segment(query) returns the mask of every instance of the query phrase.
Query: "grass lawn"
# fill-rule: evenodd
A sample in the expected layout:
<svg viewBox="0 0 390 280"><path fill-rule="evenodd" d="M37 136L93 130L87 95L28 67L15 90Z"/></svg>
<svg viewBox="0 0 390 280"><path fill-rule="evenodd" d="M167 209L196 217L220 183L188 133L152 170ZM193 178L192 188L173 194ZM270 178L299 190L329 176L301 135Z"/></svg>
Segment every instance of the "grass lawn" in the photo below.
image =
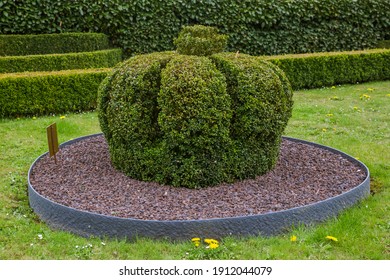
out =
<svg viewBox="0 0 390 280"><path fill-rule="evenodd" d="M152 240L142 238L132 241L93 238L87 239L65 232L52 230L33 213L28 204L27 187L27 172L33 161L47 150L45 127L54 122L58 124L59 142L100 131L96 112L59 116L13 119L0 119L0 259L147 259L151 260L166 259L390 259L390 125L390 81L353 85L346 85L320 89L295 92L293 116L286 130L285 135L320 143L339 149L359 159L367 165L371 173L372 195L354 207L344 212L338 217L315 227L293 229L284 235L269 238L257 237L237 238L231 237L221 240L220 247L213 250L202 247L195 248L191 241L181 242L169 242L165 240ZM338 241L326 239L328 235L336 237ZM296 241L290 241L291 236L296 236Z"/></svg>

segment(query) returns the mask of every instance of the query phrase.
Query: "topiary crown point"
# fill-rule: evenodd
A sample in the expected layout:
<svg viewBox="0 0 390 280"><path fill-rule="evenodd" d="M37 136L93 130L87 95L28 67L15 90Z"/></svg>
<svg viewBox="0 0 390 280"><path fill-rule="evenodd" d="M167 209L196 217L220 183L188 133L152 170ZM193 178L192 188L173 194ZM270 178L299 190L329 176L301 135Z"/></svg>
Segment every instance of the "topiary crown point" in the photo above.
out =
<svg viewBox="0 0 390 280"><path fill-rule="evenodd" d="M228 36L224 35L218 34L218 28L206 26L198 25L192 26L187 26L183 28L178 37L174 41L174 43L177 48L177 52L180 54L187 55L208 56L217 53L221 52L225 49L227 42Z"/></svg>

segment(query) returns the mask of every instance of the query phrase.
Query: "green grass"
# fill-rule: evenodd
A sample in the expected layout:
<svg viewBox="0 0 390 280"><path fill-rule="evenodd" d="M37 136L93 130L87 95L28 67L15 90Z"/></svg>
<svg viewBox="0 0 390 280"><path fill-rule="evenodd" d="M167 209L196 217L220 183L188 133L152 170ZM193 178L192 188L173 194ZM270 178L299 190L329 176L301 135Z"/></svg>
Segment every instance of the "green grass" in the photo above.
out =
<svg viewBox="0 0 390 280"><path fill-rule="evenodd" d="M27 192L27 173L30 165L38 156L47 150L45 127L54 122L57 123L60 142L100 131L96 113L71 114L62 119L58 116L23 119L0 119L0 259L169 259L390 259L390 152L390 81L354 85L348 85L321 89L296 92L293 116L286 130L285 135L316 142L339 149L359 159L369 167L372 178L372 195L357 205L345 211L339 216L324 223L310 228L296 228L283 235L268 238L258 237L235 238L231 237L222 240L219 248L213 250L194 247L190 240L182 242L173 242L140 238L132 242L94 238L87 239L65 232L52 230L44 223L39 220L29 207ZM326 239L327 234L335 237L339 240L335 242ZM289 241L292 235L298 236L296 242Z"/></svg>

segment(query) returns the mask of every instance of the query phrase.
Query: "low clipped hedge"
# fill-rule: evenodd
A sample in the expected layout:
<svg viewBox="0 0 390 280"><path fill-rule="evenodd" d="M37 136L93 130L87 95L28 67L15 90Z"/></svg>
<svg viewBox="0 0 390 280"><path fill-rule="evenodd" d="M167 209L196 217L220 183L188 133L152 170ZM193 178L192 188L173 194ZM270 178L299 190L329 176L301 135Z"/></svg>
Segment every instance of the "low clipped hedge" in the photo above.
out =
<svg viewBox="0 0 390 280"><path fill-rule="evenodd" d="M68 112L84 111L91 110L96 108L97 94L98 87L107 74L110 69L93 69L89 70L72 70L56 72L33 72L21 74L0 74L0 117L34 116Z"/></svg>
<svg viewBox="0 0 390 280"><path fill-rule="evenodd" d="M379 80L386 80L390 79L390 50L382 49L347 52L321 53L259 57L259 59L264 59L280 67L284 72L294 89L313 88L340 84L372 81ZM47 108L44 110L33 110L26 108L19 104L13 96L22 96L22 99L29 99L25 95L28 91L28 85L26 81L31 79L33 82L34 73L29 74L17 75L0 75L0 117L13 116L47 114L54 113ZM103 75L100 70L95 73L95 70L88 70L85 75ZM63 71L62 74L79 73L76 75L83 75L80 71L73 72ZM18 81L23 81L20 87L16 86ZM9 105L5 100L13 100ZM48 74L57 76L58 73ZM106 69L104 74L110 70ZM35 100L39 100L38 95ZM169 56L174 55L171 52Z"/></svg>
<svg viewBox="0 0 390 280"><path fill-rule="evenodd" d="M65 53L86 52L109 49L109 40L107 35L100 33L61 33L59 34L50 34L28 35L0 35L0 56L20 56L27 55Z"/></svg>
<svg viewBox="0 0 390 280"><path fill-rule="evenodd" d="M30 71L55 71L75 69L104 68L111 68L122 60L122 49L108 49L110 50L105 50L90 52L74 53L60 54L40 55L18 56L12 56L0 57L0 73L10 73Z"/></svg>
<svg viewBox="0 0 390 280"><path fill-rule="evenodd" d="M285 73L291 83L293 89L314 88L338 84L342 84L373 81L390 79L390 50L382 49L376 49L372 50L343 52L306 54L273 56L262 57L280 67Z"/></svg>

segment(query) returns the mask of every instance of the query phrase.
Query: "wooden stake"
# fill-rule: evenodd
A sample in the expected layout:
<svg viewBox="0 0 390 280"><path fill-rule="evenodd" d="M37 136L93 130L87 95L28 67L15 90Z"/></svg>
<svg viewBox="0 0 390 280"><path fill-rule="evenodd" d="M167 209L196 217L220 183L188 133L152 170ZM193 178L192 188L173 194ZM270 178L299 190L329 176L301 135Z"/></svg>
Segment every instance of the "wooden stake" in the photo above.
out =
<svg viewBox="0 0 390 280"><path fill-rule="evenodd" d="M53 157L54 155L54 160L57 165L56 154L59 150L58 139L56 124L55 122L47 127L47 137L48 141L49 153L50 157Z"/></svg>

